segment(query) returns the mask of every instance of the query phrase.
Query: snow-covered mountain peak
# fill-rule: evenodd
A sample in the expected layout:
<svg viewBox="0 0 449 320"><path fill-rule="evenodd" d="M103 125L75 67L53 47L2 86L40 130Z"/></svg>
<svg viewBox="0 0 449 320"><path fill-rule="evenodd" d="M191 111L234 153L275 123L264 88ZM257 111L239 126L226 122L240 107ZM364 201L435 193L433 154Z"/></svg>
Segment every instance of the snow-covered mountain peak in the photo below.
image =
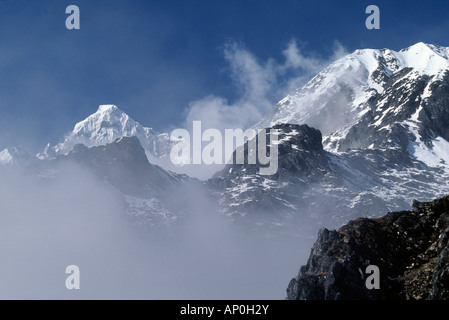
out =
<svg viewBox="0 0 449 320"><path fill-rule="evenodd" d="M442 70L446 70L449 65L449 48L442 47L435 45L420 42L407 48L396 51L386 48L378 50L376 49L359 49L341 59L341 61L357 59L371 74L380 66L384 67L384 71L388 74L391 74L405 68L412 68L421 73L432 75L437 73Z"/></svg>
<svg viewBox="0 0 449 320"><path fill-rule="evenodd" d="M449 69L449 48L423 43L421 42L399 51L388 49L360 49L332 63L306 84L280 101L275 107L256 127L271 127L279 123L307 124L320 130L326 137L326 150L333 150L340 140L345 138L350 128L359 123L362 117L371 113L374 107L376 114L376 126L380 128L388 125L385 120L394 120L389 114L399 115L405 110L403 117L410 117L416 110L410 107L409 99L424 99L431 96L437 82L441 81ZM403 98L403 103L399 104L393 109L388 102ZM384 99L379 99L377 108L373 106L373 99L383 94ZM403 97L394 97L393 86L396 92L403 92ZM409 95L412 89L417 92Z"/></svg>
<svg viewBox="0 0 449 320"><path fill-rule="evenodd" d="M419 42L406 48L400 50L399 52L403 54L407 53L413 55L421 55L424 53L430 55L436 54L446 59L448 58L448 48L432 44L428 44L423 42Z"/></svg>
<svg viewBox="0 0 449 320"><path fill-rule="evenodd" d="M124 136L131 136L135 135L140 131L145 132L152 129L147 128L146 130L137 122L133 120L124 112L114 105L101 105L96 112L88 117L84 120L76 124L72 133L73 135L93 139L94 145L107 143L111 143L117 138Z"/></svg>
<svg viewBox="0 0 449 320"><path fill-rule="evenodd" d="M32 158L28 152L28 151L21 147L17 147L11 146L13 147L8 147L0 151L0 165L8 165L23 164L27 164L31 162Z"/></svg>
<svg viewBox="0 0 449 320"><path fill-rule="evenodd" d="M104 113L108 112L119 111L120 109L115 105L100 105L98 108L97 112Z"/></svg>
<svg viewBox="0 0 449 320"><path fill-rule="evenodd" d="M443 70L447 70L449 66L449 48L442 47L424 43L420 42L416 44L405 49L400 50L397 54L397 59L401 61L404 67L414 68L416 70L422 73L429 75L433 75Z"/></svg>
<svg viewBox="0 0 449 320"><path fill-rule="evenodd" d="M62 154L66 154L72 150L75 145L80 143L89 147L103 145L114 142L118 138L135 136L137 137L149 156L158 157L166 147L167 142L164 135L159 135L150 128L144 127L139 123L131 118L123 111L114 105L100 105L96 112L86 118L75 125L73 131L69 133L63 141L55 146L47 146L43 152L37 155L38 158L43 159L53 158L57 155Z"/></svg>

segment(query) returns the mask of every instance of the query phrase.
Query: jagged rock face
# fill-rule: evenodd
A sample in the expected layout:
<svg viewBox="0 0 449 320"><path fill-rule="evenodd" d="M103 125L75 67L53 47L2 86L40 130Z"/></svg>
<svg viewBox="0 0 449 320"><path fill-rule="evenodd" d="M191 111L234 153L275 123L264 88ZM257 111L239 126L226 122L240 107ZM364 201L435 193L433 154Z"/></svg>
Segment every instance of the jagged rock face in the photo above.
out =
<svg viewBox="0 0 449 320"><path fill-rule="evenodd" d="M278 170L274 175L259 175L260 163L252 164L229 164L220 172L207 182L212 191L219 196L225 213L231 215L261 218L264 214L271 215L274 220L292 210L298 210L299 206L306 205L302 196L310 184L321 182L330 171L328 155L323 149L321 132L306 125L281 124L267 129L267 153L271 151L270 140L270 134L276 134L278 141ZM246 161L247 159L249 142L243 146Z"/></svg>
<svg viewBox="0 0 449 320"><path fill-rule="evenodd" d="M299 175L305 177L316 174L317 170L327 168L327 160L322 143L322 136L320 131L307 125L280 124L267 129L266 132L267 147L266 152L270 153L270 135L274 132L277 136L278 143L277 145L279 157L278 166L279 171L269 177L273 180L278 180L283 178L287 178L293 174ZM215 174L215 177L220 177L226 179L232 179L240 176L243 172L246 174L256 174L262 165L259 162L258 151L249 150L256 154L256 165L248 164L247 159L249 142L244 144L245 164L231 164L226 166L222 171ZM234 161L237 153L233 152ZM258 136L253 139L258 139Z"/></svg>
<svg viewBox="0 0 449 320"><path fill-rule="evenodd" d="M422 135L428 139L432 137L440 136L449 141L449 126L447 125L449 122L449 114L447 111L447 107L449 104L449 72L446 72L442 80L431 84L430 89L433 94L428 97L425 101L425 105L418 118L421 119L422 125Z"/></svg>
<svg viewBox="0 0 449 320"><path fill-rule="evenodd" d="M306 265L302 266L297 277L292 279L287 289L287 295L289 300L338 299L449 299L449 196L430 202L414 202L411 211L394 212L377 219L362 218L354 220L337 230L321 229ZM365 285L365 271L368 265L377 265L380 271L380 289L367 289Z"/></svg>
<svg viewBox="0 0 449 320"><path fill-rule="evenodd" d="M356 124L351 127L345 137L338 140L334 145L340 152L348 149L375 148L397 148L407 153L410 141L422 140L427 146L432 147L430 140L439 137L449 141L449 132L447 128L448 114L446 106L449 100L449 72L442 72L440 78L423 75L409 76L413 69L407 68L391 77L385 84L386 89L382 93L377 93L367 102L371 107L360 119Z"/></svg>

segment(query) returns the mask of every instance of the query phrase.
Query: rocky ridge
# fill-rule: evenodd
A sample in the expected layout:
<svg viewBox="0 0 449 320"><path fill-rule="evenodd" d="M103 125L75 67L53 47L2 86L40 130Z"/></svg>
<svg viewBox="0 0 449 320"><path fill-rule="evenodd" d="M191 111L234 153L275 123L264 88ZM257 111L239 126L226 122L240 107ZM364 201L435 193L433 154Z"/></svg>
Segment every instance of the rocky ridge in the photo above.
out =
<svg viewBox="0 0 449 320"><path fill-rule="evenodd" d="M313 246L307 264L301 267L298 276L290 281L287 290L287 299L298 300L391 299L449 299L449 196L429 202L414 202L411 211L391 212L380 218L374 219L360 218L352 221L337 230L320 229L316 243ZM380 271L380 288L368 290L365 284L366 276L365 271L368 265L377 265Z"/></svg>

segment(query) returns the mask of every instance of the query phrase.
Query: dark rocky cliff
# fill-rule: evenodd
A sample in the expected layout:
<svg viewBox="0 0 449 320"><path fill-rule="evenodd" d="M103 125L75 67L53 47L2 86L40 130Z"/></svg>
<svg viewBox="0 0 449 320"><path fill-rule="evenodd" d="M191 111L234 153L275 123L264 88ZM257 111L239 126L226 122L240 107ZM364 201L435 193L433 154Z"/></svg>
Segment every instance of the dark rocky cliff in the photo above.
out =
<svg viewBox="0 0 449 320"><path fill-rule="evenodd" d="M445 197L431 202L414 202L411 211L393 212L377 219L360 218L352 221L338 230L320 229L317 240L312 249L307 264L301 267L298 276L290 281L287 290L287 299L295 300L375 299L449 299L449 196ZM364 282L369 275L364 273L368 265L377 265L380 271L380 288L368 290Z"/></svg>

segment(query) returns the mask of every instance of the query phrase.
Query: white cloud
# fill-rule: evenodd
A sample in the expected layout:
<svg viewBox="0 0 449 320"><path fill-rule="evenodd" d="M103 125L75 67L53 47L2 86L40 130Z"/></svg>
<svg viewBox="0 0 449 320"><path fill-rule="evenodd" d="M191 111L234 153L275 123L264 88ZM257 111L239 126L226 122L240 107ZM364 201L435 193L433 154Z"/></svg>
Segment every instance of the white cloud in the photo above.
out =
<svg viewBox="0 0 449 320"><path fill-rule="evenodd" d="M209 128L215 128L221 130L228 128L244 128L261 118L263 114L260 111L257 104L250 102L252 101L242 100L235 104L229 104L225 98L214 96L208 96L191 103L190 102L188 115L186 121L186 125L189 129L193 120L201 120L204 129Z"/></svg>
<svg viewBox="0 0 449 320"><path fill-rule="evenodd" d="M327 62L321 60L314 57L308 57L302 54L302 53L298 47L295 40L291 40L286 49L282 52L286 60L283 66L280 68L287 69L291 68L296 69L301 68L305 73L309 74L311 73L315 74L319 72L323 69L323 65Z"/></svg>
<svg viewBox="0 0 449 320"><path fill-rule="evenodd" d="M291 40L283 51L284 61L280 63L272 58L262 61L242 45L233 42L226 45L224 49L224 56L229 65L231 78L240 95L236 101L229 102L226 98L210 95L189 103L186 113L185 125L188 129L194 120L201 120L204 128L216 128L220 130L227 128L240 128L245 129L254 125L266 115L277 102L290 92L302 86L311 78L332 62L347 54L345 48L338 42L334 43L332 56L326 58L316 55L304 54L298 46L296 40Z"/></svg>

